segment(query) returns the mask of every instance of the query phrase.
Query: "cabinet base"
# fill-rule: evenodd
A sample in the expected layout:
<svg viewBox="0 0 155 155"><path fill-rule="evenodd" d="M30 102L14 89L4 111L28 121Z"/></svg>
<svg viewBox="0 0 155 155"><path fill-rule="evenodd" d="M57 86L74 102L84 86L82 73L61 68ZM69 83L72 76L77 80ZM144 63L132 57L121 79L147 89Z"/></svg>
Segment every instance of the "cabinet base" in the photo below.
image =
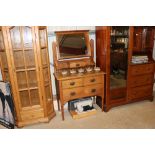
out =
<svg viewBox="0 0 155 155"><path fill-rule="evenodd" d="M48 123L52 118L56 116L56 113L55 112L50 115L50 116L42 118L35 119L23 121L18 121L16 122L16 126L19 128L21 128L25 126L34 124L39 123Z"/></svg>
<svg viewBox="0 0 155 155"><path fill-rule="evenodd" d="M117 103L106 105L105 103L104 108L104 112L108 112L111 108L119 106L133 103L142 101L147 100L151 101L152 103L154 99L154 96L147 96L149 97L140 98L128 101L129 102Z"/></svg>

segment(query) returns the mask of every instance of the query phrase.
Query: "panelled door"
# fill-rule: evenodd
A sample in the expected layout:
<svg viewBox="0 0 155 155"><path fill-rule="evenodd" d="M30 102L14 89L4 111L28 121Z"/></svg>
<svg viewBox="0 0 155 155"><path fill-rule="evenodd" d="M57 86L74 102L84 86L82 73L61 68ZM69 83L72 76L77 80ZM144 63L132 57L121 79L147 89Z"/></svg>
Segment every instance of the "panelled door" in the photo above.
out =
<svg viewBox="0 0 155 155"><path fill-rule="evenodd" d="M14 26L10 27L6 27L6 31L8 38L8 44L10 55L13 71L12 79L13 78L14 79L14 83L16 88L16 92L18 100L19 111L24 112L21 110L29 110L30 113L31 111L32 110L42 108L42 97L40 92L41 88L39 81L39 72L38 61L36 53L36 48L35 33L34 34L35 27L23 26Z"/></svg>

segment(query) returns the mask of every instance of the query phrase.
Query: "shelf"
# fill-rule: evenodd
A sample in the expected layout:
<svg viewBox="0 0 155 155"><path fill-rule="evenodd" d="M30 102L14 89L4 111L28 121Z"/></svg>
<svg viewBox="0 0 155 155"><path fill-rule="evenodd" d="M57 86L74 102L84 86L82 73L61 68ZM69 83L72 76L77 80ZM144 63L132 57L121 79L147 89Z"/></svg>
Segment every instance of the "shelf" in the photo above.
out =
<svg viewBox="0 0 155 155"><path fill-rule="evenodd" d="M69 111L73 119L78 119L90 116L94 115L98 112L96 111L98 110L94 109L86 112L79 113L79 114L75 111L71 110Z"/></svg>
<svg viewBox="0 0 155 155"><path fill-rule="evenodd" d="M0 52L5 52L5 49L0 49Z"/></svg>
<svg viewBox="0 0 155 155"><path fill-rule="evenodd" d="M20 48L18 49L13 49L14 53L15 52L28 51L33 50L33 48L22 48L24 49Z"/></svg>
<svg viewBox="0 0 155 155"><path fill-rule="evenodd" d="M4 72L8 72L8 68L4 68Z"/></svg>
<svg viewBox="0 0 155 155"><path fill-rule="evenodd" d="M123 42L112 42L114 43L110 43L113 44L126 44Z"/></svg>
<svg viewBox="0 0 155 155"><path fill-rule="evenodd" d="M42 67L43 69L48 68L48 65L43 65Z"/></svg>
<svg viewBox="0 0 155 155"><path fill-rule="evenodd" d="M46 46L42 46L41 49L46 49L48 47Z"/></svg>
<svg viewBox="0 0 155 155"><path fill-rule="evenodd" d="M118 37L125 38L129 38L129 36L127 35L111 35L111 37Z"/></svg>
<svg viewBox="0 0 155 155"><path fill-rule="evenodd" d="M36 67L32 66L31 67L23 68L16 69L16 73L17 72L30 71L35 71L36 69Z"/></svg>
<svg viewBox="0 0 155 155"><path fill-rule="evenodd" d="M28 87L30 88L25 88L19 89L20 92L23 91L31 90L35 90L39 88L37 87Z"/></svg>

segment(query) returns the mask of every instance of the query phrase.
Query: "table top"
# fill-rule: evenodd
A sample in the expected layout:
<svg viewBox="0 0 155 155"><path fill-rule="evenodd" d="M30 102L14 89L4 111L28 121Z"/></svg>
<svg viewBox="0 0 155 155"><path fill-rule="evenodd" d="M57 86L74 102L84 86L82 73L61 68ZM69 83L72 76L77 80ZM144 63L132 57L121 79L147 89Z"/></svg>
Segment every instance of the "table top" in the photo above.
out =
<svg viewBox="0 0 155 155"><path fill-rule="evenodd" d="M104 75L106 73L102 71L96 72L97 71L93 71L91 72L77 73L73 74L69 73L66 75L62 75L61 72L54 73L55 78L58 80L66 80L80 78L94 76Z"/></svg>

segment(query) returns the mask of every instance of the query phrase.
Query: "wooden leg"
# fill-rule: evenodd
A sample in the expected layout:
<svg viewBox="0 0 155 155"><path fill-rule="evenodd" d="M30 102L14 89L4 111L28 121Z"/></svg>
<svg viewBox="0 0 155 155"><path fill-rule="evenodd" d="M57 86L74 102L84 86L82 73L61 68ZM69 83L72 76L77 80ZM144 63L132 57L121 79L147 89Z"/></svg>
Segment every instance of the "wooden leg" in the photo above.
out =
<svg viewBox="0 0 155 155"><path fill-rule="evenodd" d="M61 111L62 119L64 122L64 106L65 105L61 104Z"/></svg>
<svg viewBox="0 0 155 155"><path fill-rule="evenodd" d="M102 95L102 113L104 110L104 97Z"/></svg>
<svg viewBox="0 0 155 155"><path fill-rule="evenodd" d="M60 111L60 105L59 98L57 99L58 111Z"/></svg>

